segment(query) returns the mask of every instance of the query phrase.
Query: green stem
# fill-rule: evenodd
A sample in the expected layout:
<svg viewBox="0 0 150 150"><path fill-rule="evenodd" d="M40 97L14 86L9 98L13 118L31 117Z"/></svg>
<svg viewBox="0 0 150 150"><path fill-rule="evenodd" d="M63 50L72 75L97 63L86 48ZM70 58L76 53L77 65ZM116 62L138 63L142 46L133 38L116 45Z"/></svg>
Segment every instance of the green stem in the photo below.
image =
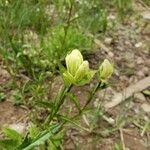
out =
<svg viewBox="0 0 150 150"><path fill-rule="evenodd" d="M60 108L63 104L65 100L66 94L67 93L71 90L72 86L72 85L68 86L69 87L64 86L63 88L56 98L55 101L55 105L54 109L52 109L51 113L47 118L44 124L45 126L49 124L53 119L59 110Z"/></svg>
<svg viewBox="0 0 150 150"><path fill-rule="evenodd" d="M63 50L66 43L67 33L68 35L68 30L70 26L71 21L70 23L72 13L73 5L73 4L70 0L71 4L71 5L69 9L69 13L68 18L66 24L66 26L64 26L64 36L62 44L62 48Z"/></svg>
<svg viewBox="0 0 150 150"><path fill-rule="evenodd" d="M98 82L92 91L86 103L82 109L81 112L83 112L87 106L92 100L94 96L99 88L101 84L101 82L99 82L99 84Z"/></svg>
<svg viewBox="0 0 150 150"><path fill-rule="evenodd" d="M80 116L87 106L92 100L100 86L101 86L101 82L99 82L99 84L98 82L92 91L86 103L82 109L79 113L80 114L78 114L71 118L74 119ZM64 123L63 121L61 126L65 125L67 122L68 121L64 121ZM65 99L64 97L62 102L64 102L64 98ZM70 91L68 88L68 93ZM70 88L71 90L71 85ZM61 105L60 104L60 106L61 106ZM60 108L60 107L59 106L59 108ZM58 110L59 110L59 109L58 108ZM56 112L56 114L57 114L57 113Z"/></svg>
<svg viewBox="0 0 150 150"><path fill-rule="evenodd" d="M101 82L97 83L96 85L93 89L86 103L79 113L76 115L71 118L74 119L80 116L85 109L86 109L87 105L91 102L97 91L101 85Z"/></svg>

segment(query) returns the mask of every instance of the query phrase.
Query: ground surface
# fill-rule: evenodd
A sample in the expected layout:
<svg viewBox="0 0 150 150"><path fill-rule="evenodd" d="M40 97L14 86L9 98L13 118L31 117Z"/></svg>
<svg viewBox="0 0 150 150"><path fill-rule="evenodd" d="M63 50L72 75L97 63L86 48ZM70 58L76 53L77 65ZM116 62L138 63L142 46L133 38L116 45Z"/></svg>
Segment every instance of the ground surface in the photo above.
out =
<svg viewBox="0 0 150 150"><path fill-rule="evenodd" d="M102 43L111 51L107 52L102 48L97 47L97 50L92 54L85 56L92 64L93 69L96 64L106 58L113 60L115 68L114 74L110 82L112 86L105 90L107 94L104 98L105 102L109 101L115 92L119 92L125 88L146 77L150 75L150 24L148 25L144 15L149 15L150 17L150 12L144 7L139 7L141 8L135 16L134 14L130 21L125 24L118 26L116 31L109 32L105 37L101 38ZM142 135L143 128L146 123L150 118L150 97L145 95L141 92L136 94L125 102L112 109L108 110L106 114L116 120L122 117L124 126L117 130L110 133L111 134L106 134L106 128L110 129L113 127L102 119L98 119L96 128L95 128L93 133L88 133L84 131L80 131L73 127L68 127L69 129L67 132L65 139L64 144L66 150L80 149L93 150L113 150L115 143L124 143L126 150L150 150L150 130L143 133ZM11 102L11 89L6 89L7 96L7 100L3 102L0 102L0 128L6 125L18 124L27 123L27 110L18 106L14 106ZM1 62L0 71L0 85L3 86L10 80L10 76ZM74 89L74 90L78 91L78 95L82 102L84 98L84 94L88 88ZM96 107L98 99L97 98L102 99L105 91L99 91L97 96L94 101L93 107ZM82 125L87 126L84 121ZM93 86L94 83L88 86ZM123 113L123 116L119 115Z"/></svg>

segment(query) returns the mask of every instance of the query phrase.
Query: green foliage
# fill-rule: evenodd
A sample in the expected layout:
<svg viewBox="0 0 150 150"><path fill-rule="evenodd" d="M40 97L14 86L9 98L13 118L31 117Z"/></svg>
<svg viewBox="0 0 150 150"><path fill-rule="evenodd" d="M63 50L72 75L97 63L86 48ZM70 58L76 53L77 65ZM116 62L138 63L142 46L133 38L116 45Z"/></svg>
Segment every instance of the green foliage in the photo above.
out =
<svg viewBox="0 0 150 150"><path fill-rule="evenodd" d="M43 49L43 53L48 57L44 60L47 60L49 63L48 62L49 66L51 62L51 67L54 66L56 67L60 61L64 60L64 58L68 51L69 51L76 48L80 48L80 50L89 50L92 46L92 39L88 37L78 29L74 27L69 27L67 30L67 34L66 34L63 26L58 26L56 27L51 29L48 33L49 33L48 38L45 39L42 45Z"/></svg>
<svg viewBox="0 0 150 150"><path fill-rule="evenodd" d="M118 15L122 21L123 19L124 21L124 17L125 18L129 15L125 15L130 13L128 12L130 12L134 9L132 9L133 0L115 0L115 4L117 7Z"/></svg>
<svg viewBox="0 0 150 150"><path fill-rule="evenodd" d="M107 5L103 0L93 0L95 1L87 0L82 0L77 3L79 4L75 4L75 8L77 11L75 15L78 16L79 19L77 21L80 28L82 28L83 31L90 32L94 33L94 34L98 32L105 32L107 29L108 23L107 16L107 9L106 11Z"/></svg>
<svg viewBox="0 0 150 150"><path fill-rule="evenodd" d="M61 126L59 125L61 124L54 124L56 125L52 125L47 129L41 132L36 136L32 139L31 139L29 144L24 147L24 143L21 144L18 148L18 150L22 150L20 149L25 150L29 150L42 144L44 144L44 142L52 137L54 133L55 135L56 131L57 133Z"/></svg>
<svg viewBox="0 0 150 150"><path fill-rule="evenodd" d="M0 4L1 9L0 10L2 15L0 17L0 34L2 35L0 39L1 42L0 51L2 54L10 72L14 75L22 70L32 78L36 78L35 76L40 72L44 72L44 73L48 70L54 73L57 69L59 61L62 61L67 52L73 49L77 48L81 50L91 50L93 43L92 39L85 35L90 32L95 33L99 31L104 32L107 30L107 11L104 4L105 4L103 0L99 0L91 1L89 0L85 1L83 0L78 2L73 0L60 0L48 2L49 1L34 0L20 1L22 0L7 1L3 0Z"/></svg>
<svg viewBox="0 0 150 150"><path fill-rule="evenodd" d="M1 5L1 20L4 28L8 30L13 28L14 29L20 29L24 28L31 27L40 32L42 31L40 30L45 30L45 27L48 27L49 21L43 8L46 6L46 2L38 0L37 1L33 0L20 0L8 1L2 0ZM7 26L4 26L5 25Z"/></svg>
<svg viewBox="0 0 150 150"><path fill-rule="evenodd" d="M4 101L6 97L6 95L2 92L0 92L0 102Z"/></svg>
<svg viewBox="0 0 150 150"><path fill-rule="evenodd" d="M148 0L143 0L144 3L148 6L150 6L150 1Z"/></svg>
<svg viewBox="0 0 150 150"><path fill-rule="evenodd" d="M114 149L115 150L123 150L122 145L123 144L115 144Z"/></svg>
<svg viewBox="0 0 150 150"><path fill-rule="evenodd" d="M54 136L53 137L50 141L49 139L48 146L47 145L48 149L49 150L58 150L61 144L63 139L64 139L64 133L65 132L61 131Z"/></svg>
<svg viewBox="0 0 150 150"><path fill-rule="evenodd" d="M12 101L14 105L19 105L23 102L22 98L22 94L21 94L20 90L14 90L12 94Z"/></svg>
<svg viewBox="0 0 150 150"><path fill-rule="evenodd" d="M20 144L21 144L22 137L21 134L20 134L14 130L9 128L5 128L3 131L3 132L7 138L2 140L0 140L0 148L2 148L2 150L16 150L17 146Z"/></svg>
<svg viewBox="0 0 150 150"><path fill-rule="evenodd" d="M7 138L8 139L0 140L0 148L2 148L2 150L31 150L36 147L44 144L46 140L50 140L54 135L55 134L60 130L61 126L60 124L56 124L49 126L47 129L41 132L37 131L37 129L36 127L32 127L32 128L27 136L23 139L22 135L17 132L14 130L7 128L4 129L4 133ZM59 144L58 142L57 144Z"/></svg>
<svg viewBox="0 0 150 150"><path fill-rule="evenodd" d="M142 131L141 135L143 136L144 135L146 131L150 131L150 118L145 124Z"/></svg>

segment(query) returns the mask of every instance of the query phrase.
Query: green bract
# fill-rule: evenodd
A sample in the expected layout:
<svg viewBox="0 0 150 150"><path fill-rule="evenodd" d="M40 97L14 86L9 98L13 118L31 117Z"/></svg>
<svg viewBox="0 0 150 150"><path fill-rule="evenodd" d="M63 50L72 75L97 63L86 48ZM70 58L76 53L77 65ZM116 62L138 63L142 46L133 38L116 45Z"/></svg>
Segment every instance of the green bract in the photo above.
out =
<svg viewBox="0 0 150 150"><path fill-rule="evenodd" d="M102 81L107 81L107 78L108 80L111 76L113 72L113 65L108 61L110 60L105 59L103 63L100 65L99 70L99 80Z"/></svg>
<svg viewBox="0 0 150 150"><path fill-rule="evenodd" d="M88 61L84 61L83 58L83 57L79 50L76 49L71 52L71 53L67 55L65 59L66 61L67 70L63 74L64 79L67 84L83 85L87 83L91 80L95 73L95 71L89 69L89 65Z"/></svg>

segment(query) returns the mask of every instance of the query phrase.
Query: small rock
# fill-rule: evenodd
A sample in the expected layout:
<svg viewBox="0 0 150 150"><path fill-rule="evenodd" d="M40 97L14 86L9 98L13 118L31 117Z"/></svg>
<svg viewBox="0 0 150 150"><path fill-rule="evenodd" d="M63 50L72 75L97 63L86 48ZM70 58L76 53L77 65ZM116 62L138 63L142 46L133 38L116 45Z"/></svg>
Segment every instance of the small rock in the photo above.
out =
<svg viewBox="0 0 150 150"><path fill-rule="evenodd" d="M144 119L146 122L149 121L149 117L145 115L144 118Z"/></svg>
<svg viewBox="0 0 150 150"><path fill-rule="evenodd" d="M150 12L149 11L145 11L145 13L144 11L142 15L145 20L150 21Z"/></svg>
<svg viewBox="0 0 150 150"><path fill-rule="evenodd" d="M129 78L129 83L132 84L138 82L138 80L137 76L134 75Z"/></svg>
<svg viewBox="0 0 150 150"><path fill-rule="evenodd" d="M143 45L142 42L139 42L135 44L135 47L138 48L142 46Z"/></svg>
<svg viewBox="0 0 150 150"><path fill-rule="evenodd" d="M138 57L137 60L137 64L139 64L139 65L144 63L144 60L140 57Z"/></svg>
<svg viewBox="0 0 150 150"><path fill-rule="evenodd" d="M99 90L97 93L97 98L99 99L96 99L96 101L95 105L99 103L98 102L102 103L100 102L102 101L98 101L104 99L106 103L111 100L111 99L114 95L116 92L110 87L107 88L103 90Z"/></svg>
<svg viewBox="0 0 150 150"><path fill-rule="evenodd" d="M111 14L112 15L109 15L107 19L112 20L116 19L116 17L115 16Z"/></svg>
<svg viewBox="0 0 150 150"><path fill-rule="evenodd" d="M145 62L148 67L150 68L150 58L149 60L145 60L147 61Z"/></svg>
<svg viewBox="0 0 150 150"><path fill-rule="evenodd" d="M145 73L144 75L143 71L139 70L136 74L141 78L145 77Z"/></svg>
<svg viewBox="0 0 150 150"><path fill-rule="evenodd" d="M107 39L106 37L104 41L106 45L107 43L109 46L112 42L112 38L107 37Z"/></svg>
<svg viewBox="0 0 150 150"><path fill-rule="evenodd" d="M121 46L117 46L116 49L122 51L124 51L124 48Z"/></svg>
<svg viewBox="0 0 150 150"><path fill-rule="evenodd" d="M145 103L141 105L142 108L145 112L150 113L150 105L146 103Z"/></svg>
<svg viewBox="0 0 150 150"><path fill-rule="evenodd" d="M132 102L128 103L126 103L125 106L130 109L134 107L134 103Z"/></svg>
<svg viewBox="0 0 150 150"><path fill-rule="evenodd" d="M8 78L11 76L9 74L5 69L1 68L0 69L0 75L3 76L4 76Z"/></svg>
<svg viewBox="0 0 150 150"><path fill-rule="evenodd" d="M17 123L19 124L13 124L9 125L9 128L13 129L14 130L15 130L20 133L24 133L26 128L26 125L22 123Z"/></svg>
<svg viewBox="0 0 150 150"><path fill-rule="evenodd" d="M131 42L127 41L125 41L125 45L130 46L131 46Z"/></svg>
<svg viewBox="0 0 150 150"><path fill-rule="evenodd" d="M143 69L142 70L145 75L148 75L150 71L148 67L143 67Z"/></svg>
<svg viewBox="0 0 150 150"><path fill-rule="evenodd" d="M135 113L138 114L140 113L139 107L135 107L134 110Z"/></svg>
<svg viewBox="0 0 150 150"><path fill-rule="evenodd" d="M108 56L113 57L114 57L114 54L112 52L108 52Z"/></svg>
<svg viewBox="0 0 150 150"><path fill-rule="evenodd" d="M134 96L136 102L145 102L146 100L145 96L141 93L135 93Z"/></svg>

